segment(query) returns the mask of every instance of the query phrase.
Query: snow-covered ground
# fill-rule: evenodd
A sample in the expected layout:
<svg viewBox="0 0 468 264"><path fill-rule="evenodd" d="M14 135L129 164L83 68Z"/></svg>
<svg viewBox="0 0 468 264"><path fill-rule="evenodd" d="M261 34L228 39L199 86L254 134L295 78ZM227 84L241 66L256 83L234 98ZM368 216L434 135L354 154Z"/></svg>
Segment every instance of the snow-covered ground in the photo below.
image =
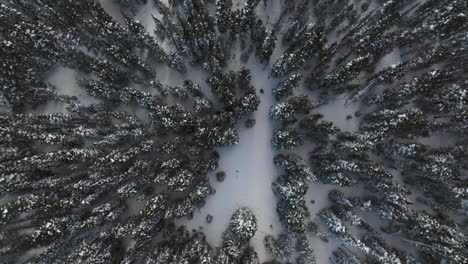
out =
<svg viewBox="0 0 468 264"><path fill-rule="evenodd" d="M210 176L211 183L216 190L216 194L208 198L205 206L195 214L193 219L189 221L184 221L187 227L196 229L201 226L211 246L219 246L221 241L221 235L228 225L229 220L233 212L240 207L248 207L252 209L258 220L258 230L251 242L262 261L268 258L263 245L263 237L268 234L278 234L281 228L276 211L276 200L270 186L279 173L272 162L275 153L270 144L272 125L268 118L268 113L272 99L271 94L264 94L259 109L255 114L256 125L249 129L244 127L243 123L238 124L240 135L240 144L233 147L219 150L220 155L219 170L225 172L227 176L224 182L216 182L214 174ZM254 81L269 84L267 78L254 74ZM206 223L206 214L210 214L214 217L211 224ZM266 86L256 86L257 90Z"/></svg>

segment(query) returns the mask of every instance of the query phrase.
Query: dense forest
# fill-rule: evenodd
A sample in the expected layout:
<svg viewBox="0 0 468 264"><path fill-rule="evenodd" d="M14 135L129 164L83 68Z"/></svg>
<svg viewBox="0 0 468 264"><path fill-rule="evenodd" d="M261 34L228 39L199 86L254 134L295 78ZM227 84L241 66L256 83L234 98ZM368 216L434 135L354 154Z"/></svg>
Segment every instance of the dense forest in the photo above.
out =
<svg viewBox="0 0 468 264"><path fill-rule="evenodd" d="M320 264L468 264L468 33L468 1L453 0L0 0L0 263L273 264L277 263Z"/></svg>

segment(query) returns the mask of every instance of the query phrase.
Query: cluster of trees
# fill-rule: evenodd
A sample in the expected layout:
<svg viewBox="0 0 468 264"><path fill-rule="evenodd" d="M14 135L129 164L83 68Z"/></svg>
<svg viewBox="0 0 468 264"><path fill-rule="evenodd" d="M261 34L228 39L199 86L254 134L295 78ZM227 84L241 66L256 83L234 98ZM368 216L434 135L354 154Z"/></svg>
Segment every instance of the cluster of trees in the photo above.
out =
<svg viewBox="0 0 468 264"><path fill-rule="evenodd" d="M272 64L270 76L280 78L278 87L273 87L272 94L278 102L269 111L270 118L279 125L272 133L271 143L280 153L274 160L275 164L285 169L288 174L279 176L271 186L278 199L277 211L285 231L278 237L267 236L264 243L274 257L283 262L291 262L299 251L296 244L305 244L312 236L327 242L331 238L337 239L341 245L330 258L331 263L468 263L466 236L468 190L467 165L467 95L466 44L466 34L462 33L467 25L466 13L467 3L458 0L413 2L409 1L381 1L371 8L368 1L357 3L328 0L289 1L284 13L291 21L283 31L283 54ZM320 105L332 102L338 97L346 97L346 104L359 105L360 111L345 117L359 123L357 130L343 131L320 113ZM309 185L315 182L337 186L329 195L330 206L321 209L315 218L309 214L310 207L304 200ZM288 171L300 160L313 177L304 178ZM309 146L309 162L305 163L300 157L290 153ZM443 137L447 144L441 147L433 143ZM397 62L392 65L387 61L396 54Z"/></svg>
<svg viewBox="0 0 468 264"><path fill-rule="evenodd" d="M4 1L0 6L0 50L3 60L1 67L0 166L0 233L1 259L8 263L25 261L46 263L63 262L110 263L132 263L143 261L150 263L195 263L197 255L203 263L252 263L259 258L247 243L256 231L256 217L247 209L241 209L235 214L225 235L225 245L215 254L200 233L190 234L182 228L176 235L177 239L155 243L155 237L173 231L175 218L189 217L204 204L207 197L215 193L208 180L208 173L218 169L219 154L214 149L239 143L239 135L234 126L242 119L250 116L258 107L260 99L251 83L251 73L247 68L226 72L222 70L229 55L228 42L218 37L214 16L209 15L205 1L175 1L169 6L160 1L153 1L162 21L154 17L158 30L154 38L134 16L144 1L119 1L124 23L119 23L95 0L65 1L48 0L34 1ZM61 94L60 90L47 82L48 74L61 66L78 72L77 86L97 102L91 104L78 97ZM177 86L160 83L155 67L167 67L182 74L186 73L188 65L200 65L207 69L207 86L187 79ZM249 2L238 15L243 31L252 24L254 3ZM59 113L40 113L46 104L61 104L66 111ZM160 42L165 37L171 40L175 50L163 49ZM181 249L180 255L164 255L170 250ZM135 212L136 203L143 208ZM207 88L214 97L205 95Z"/></svg>
<svg viewBox="0 0 468 264"><path fill-rule="evenodd" d="M280 234L278 238L269 235L265 237L264 244L268 251L276 258L284 262L292 261L294 256L297 263L315 263L315 258L314 251L306 236L306 219L310 214L304 197L308 189L307 181L317 181L316 177L304 160L295 154L285 155L280 154L274 157L274 161L275 165L284 170L285 174L277 178L272 187L273 191L278 199L277 208L276 208L280 221L284 228L285 233Z"/></svg>

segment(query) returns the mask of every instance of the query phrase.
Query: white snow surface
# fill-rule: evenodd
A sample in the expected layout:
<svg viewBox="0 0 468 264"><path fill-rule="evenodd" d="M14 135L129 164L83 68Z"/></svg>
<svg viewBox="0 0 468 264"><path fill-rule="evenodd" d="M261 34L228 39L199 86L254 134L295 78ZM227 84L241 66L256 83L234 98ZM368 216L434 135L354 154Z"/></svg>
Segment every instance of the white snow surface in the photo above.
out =
<svg viewBox="0 0 468 264"><path fill-rule="evenodd" d="M240 136L240 143L230 148L224 148L219 150L221 158L219 164L219 171L224 171L227 176L223 182L217 182L213 173L210 177L210 181L216 190L216 194L208 198L206 204L200 211L195 213L191 221L183 220L178 222L184 224L190 229L196 229L202 227L209 243L213 246L220 246L222 233L227 227L231 216L236 209L243 207L248 207L252 209L258 221L258 229L251 241L252 245L256 250L261 261L269 259L262 242L266 234L279 234L281 228L276 211L276 199L272 191L271 184L279 174L273 163L275 152L272 147L270 141L273 123L268 119L268 112L274 101L270 91L260 94L259 89L271 90L272 81L268 77L268 73L260 69L261 65L247 65L252 71L253 83L261 97L261 104L253 116L256 120L256 125L248 130L241 121L237 126ZM206 214L211 214L214 218L211 224L206 223Z"/></svg>

